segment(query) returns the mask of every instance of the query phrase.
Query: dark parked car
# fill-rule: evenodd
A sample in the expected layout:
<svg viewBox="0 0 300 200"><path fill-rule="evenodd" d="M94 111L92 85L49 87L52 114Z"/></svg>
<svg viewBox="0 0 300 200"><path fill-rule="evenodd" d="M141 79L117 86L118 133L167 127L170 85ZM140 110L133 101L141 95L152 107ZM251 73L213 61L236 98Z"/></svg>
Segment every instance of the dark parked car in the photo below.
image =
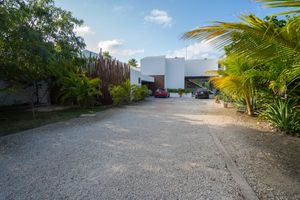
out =
<svg viewBox="0 0 300 200"><path fill-rule="evenodd" d="M157 99L157 97L162 97L166 98L170 97L170 95L166 89L160 88L156 90L154 94L154 95Z"/></svg>
<svg viewBox="0 0 300 200"><path fill-rule="evenodd" d="M210 93L207 89L203 89L202 87L202 89L198 89L195 93L195 98L198 99L209 99L209 95Z"/></svg>

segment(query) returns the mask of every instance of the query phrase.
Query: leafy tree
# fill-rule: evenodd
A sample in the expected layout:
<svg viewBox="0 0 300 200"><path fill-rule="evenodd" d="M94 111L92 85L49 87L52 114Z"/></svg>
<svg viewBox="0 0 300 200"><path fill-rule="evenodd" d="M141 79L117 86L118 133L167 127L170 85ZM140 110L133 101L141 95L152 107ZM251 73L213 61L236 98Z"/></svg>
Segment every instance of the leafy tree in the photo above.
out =
<svg viewBox="0 0 300 200"><path fill-rule="evenodd" d="M51 71L59 70L63 62L74 60L78 55L80 51L85 45L82 38L76 36L73 30L75 26L80 26L83 22L73 17L71 13L55 6L53 0L6 0L1 2L0 7L0 78L6 82L8 88L18 88L18 91L22 90L26 91L30 88L34 88L35 91L38 91L38 82L42 80L48 80Z"/></svg>

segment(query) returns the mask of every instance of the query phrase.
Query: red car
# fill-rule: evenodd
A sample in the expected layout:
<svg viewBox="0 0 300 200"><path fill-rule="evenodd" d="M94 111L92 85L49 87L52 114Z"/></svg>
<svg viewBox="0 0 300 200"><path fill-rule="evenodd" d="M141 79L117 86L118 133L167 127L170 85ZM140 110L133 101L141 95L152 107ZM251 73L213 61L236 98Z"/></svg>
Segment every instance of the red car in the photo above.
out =
<svg viewBox="0 0 300 200"><path fill-rule="evenodd" d="M166 89L165 89L160 88L156 90L154 94L155 98L162 97L166 98L170 97L170 95Z"/></svg>

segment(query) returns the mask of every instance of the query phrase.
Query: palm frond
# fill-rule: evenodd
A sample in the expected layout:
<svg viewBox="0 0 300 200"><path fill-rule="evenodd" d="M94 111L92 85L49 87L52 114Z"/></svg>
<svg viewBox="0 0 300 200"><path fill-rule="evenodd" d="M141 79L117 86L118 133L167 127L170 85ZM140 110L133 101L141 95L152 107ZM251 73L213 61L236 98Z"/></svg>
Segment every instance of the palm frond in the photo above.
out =
<svg viewBox="0 0 300 200"><path fill-rule="evenodd" d="M300 0L257 0L255 1L262 2L263 2L265 7L272 8L289 7L287 8L299 7L300 9Z"/></svg>
<svg viewBox="0 0 300 200"><path fill-rule="evenodd" d="M256 1L265 3L263 5L263 6L269 8L300 8L300 0L256 0ZM300 13L300 9L295 9L287 11L286 11L275 14L276 15L284 15L295 14Z"/></svg>

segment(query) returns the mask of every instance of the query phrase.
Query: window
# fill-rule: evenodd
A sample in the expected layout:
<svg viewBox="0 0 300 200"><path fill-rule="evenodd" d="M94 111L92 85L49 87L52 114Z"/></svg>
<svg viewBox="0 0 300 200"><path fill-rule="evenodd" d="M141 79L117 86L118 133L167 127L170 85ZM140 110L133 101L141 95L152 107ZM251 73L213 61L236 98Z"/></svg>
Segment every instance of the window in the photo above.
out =
<svg viewBox="0 0 300 200"><path fill-rule="evenodd" d="M139 85L141 82L141 78L139 76L138 81Z"/></svg>

